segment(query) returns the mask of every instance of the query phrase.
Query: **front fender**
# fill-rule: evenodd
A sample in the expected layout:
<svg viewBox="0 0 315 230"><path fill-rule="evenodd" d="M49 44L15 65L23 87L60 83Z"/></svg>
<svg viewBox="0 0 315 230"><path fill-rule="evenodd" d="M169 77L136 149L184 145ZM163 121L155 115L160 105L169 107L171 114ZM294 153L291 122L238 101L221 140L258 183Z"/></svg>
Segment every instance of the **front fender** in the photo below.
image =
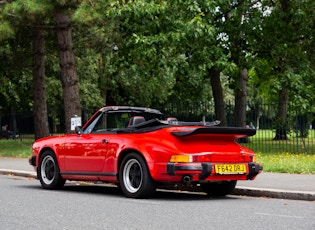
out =
<svg viewBox="0 0 315 230"><path fill-rule="evenodd" d="M64 168L64 157L62 157L62 151L63 147L64 139L59 136L54 136L56 137L50 137L39 139L35 141L32 147L32 155L37 157L36 158L35 162L36 166L34 167L38 167L41 155L47 150L51 150L55 153L60 169L63 170Z"/></svg>

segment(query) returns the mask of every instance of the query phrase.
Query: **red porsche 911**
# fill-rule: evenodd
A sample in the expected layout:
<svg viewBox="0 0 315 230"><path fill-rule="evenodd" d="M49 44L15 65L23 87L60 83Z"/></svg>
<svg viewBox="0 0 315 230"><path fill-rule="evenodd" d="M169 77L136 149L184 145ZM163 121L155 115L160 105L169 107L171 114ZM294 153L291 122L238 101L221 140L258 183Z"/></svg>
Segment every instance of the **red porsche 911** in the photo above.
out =
<svg viewBox="0 0 315 230"><path fill-rule="evenodd" d="M107 182L117 184L121 189L126 197L137 198L143 198L152 195L158 187L168 185L198 186L206 193L211 196L223 196L231 193L235 187L237 180L253 180L262 170L262 166L255 162L255 154L250 150L238 144L235 140L243 137L255 135L256 130L247 128L219 127L217 122L182 122L173 117L165 119L160 111L153 109L139 107L119 106L110 106L99 109L83 127L76 127L75 133L43 138L35 141L29 161L36 171L42 187L46 189L58 189L63 187L66 180L93 181Z"/></svg>

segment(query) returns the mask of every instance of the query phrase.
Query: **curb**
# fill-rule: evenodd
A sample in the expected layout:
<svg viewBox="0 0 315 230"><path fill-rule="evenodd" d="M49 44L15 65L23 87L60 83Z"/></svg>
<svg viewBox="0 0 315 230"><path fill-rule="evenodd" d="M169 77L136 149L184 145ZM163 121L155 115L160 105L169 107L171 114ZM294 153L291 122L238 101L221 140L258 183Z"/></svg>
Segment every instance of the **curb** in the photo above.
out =
<svg viewBox="0 0 315 230"><path fill-rule="evenodd" d="M309 201L315 201L315 192L297 191L282 190L276 189L265 189L261 188L261 189L256 188L240 187L235 187L237 188L233 191L232 195L240 195L256 197L264 197L282 199L300 200Z"/></svg>
<svg viewBox="0 0 315 230"><path fill-rule="evenodd" d="M297 191L293 191L274 189L268 189L260 188L262 189L247 187L236 187L234 191L233 191L231 195L249 196L256 197L264 197L282 199L300 200L309 201L315 201L315 192ZM37 176L35 172L25 171L16 170L0 169L0 174L18 176L30 178L37 179Z"/></svg>
<svg viewBox="0 0 315 230"><path fill-rule="evenodd" d="M30 178L37 179L37 176L35 172L26 171L16 170L0 169L0 174L9 175L25 177Z"/></svg>

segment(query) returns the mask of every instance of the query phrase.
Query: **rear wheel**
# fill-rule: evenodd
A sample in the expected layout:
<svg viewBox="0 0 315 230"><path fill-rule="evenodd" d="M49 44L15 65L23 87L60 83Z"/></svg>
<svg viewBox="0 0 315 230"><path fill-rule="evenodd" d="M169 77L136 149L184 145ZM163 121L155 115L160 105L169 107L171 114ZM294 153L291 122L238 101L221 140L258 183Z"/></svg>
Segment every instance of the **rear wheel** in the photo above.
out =
<svg viewBox="0 0 315 230"><path fill-rule="evenodd" d="M61 178L60 171L54 152L50 150L46 150L42 155L40 158L38 172L38 177L40 181L43 188L48 189L57 189L61 188L65 184L65 180Z"/></svg>
<svg viewBox="0 0 315 230"><path fill-rule="evenodd" d="M148 167L145 161L139 154L135 153L131 153L126 156L123 160L119 170L119 179L120 187L125 196L131 198L144 198L149 196L153 194L156 189L156 185L154 181L151 177Z"/></svg>
<svg viewBox="0 0 315 230"><path fill-rule="evenodd" d="M205 183L201 184L201 186L202 190L210 196L225 196L232 193L235 188L237 181L222 181L224 182L219 182Z"/></svg>

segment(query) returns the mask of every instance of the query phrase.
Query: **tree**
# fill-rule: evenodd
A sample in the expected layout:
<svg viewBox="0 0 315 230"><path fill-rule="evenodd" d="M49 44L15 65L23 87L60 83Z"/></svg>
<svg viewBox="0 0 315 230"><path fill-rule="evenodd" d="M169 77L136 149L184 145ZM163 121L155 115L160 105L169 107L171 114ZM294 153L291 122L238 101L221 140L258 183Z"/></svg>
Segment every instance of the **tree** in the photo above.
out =
<svg viewBox="0 0 315 230"><path fill-rule="evenodd" d="M250 63L252 55L251 38L252 34L255 30L257 18L260 16L257 12L255 5L258 1L246 0L240 1L223 1L218 3L218 14L216 22L216 26L219 34L222 45L225 49L228 60L234 64L236 68L229 72L228 76L230 77L230 85L234 92L234 118L233 120L234 126L241 127L245 127L247 122L246 119L247 94L248 70L250 67Z"/></svg>
<svg viewBox="0 0 315 230"><path fill-rule="evenodd" d="M72 42L70 20L67 14L67 9L75 8L80 2L51 1L44 4L40 1L33 1L29 0L25 1L21 1L17 0L6 4L5 7L8 16L14 15L20 20L18 26L26 22L30 25L34 26L36 21L42 18L48 18L53 15L56 15L56 23L57 37L59 49L59 53L61 72L61 77L63 85L64 100L65 112L65 122L66 132L70 132L70 117L76 115L81 115L78 81L76 73L74 57L72 46ZM43 86L44 73L43 62L44 56L40 53L42 49L38 45L43 43L41 34L40 36L38 31L33 33L37 35L33 37L39 41L33 40L34 50L34 61L33 61L35 69L33 72L34 76L34 89L41 89L39 96L35 90L35 100L36 104L34 108L36 127L42 127L46 131L36 130L36 137L42 137L42 135L47 135L47 125L43 127L40 125L49 123L47 121L43 123L43 119L48 119L47 115L45 116L38 116L36 115L47 113L47 111L36 111L39 109L45 109L46 99L43 95L46 94L45 89ZM46 19L45 23L50 23L52 22ZM41 29L45 28L43 24Z"/></svg>
<svg viewBox="0 0 315 230"><path fill-rule="evenodd" d="M16 112L25 109L30 109L31 100L28 96L31 92L31 81L30 74L31 66L29 48L30 50L30 36L25 32L29 30L25 25L19 26L20 21L13 13L11 18L7 16L7 6L8 2L4 1L0 6L0 19L1 23L0 30L0 39L1 43L0 47L1 53L0 52L1 66L0 74L1 76L0 93L1 103L0 107L4 110L10 111L10 115L11 115L9 127L13 134L17 134L19 127L17 126L16 115L15 117Z"/></svg>
<svg viewBox="0 0 315 230"><path fill-rule="evenodd" d="M278 105L278 118L275 125L276 133L274 140L287 140L287 135L289 122L288 118L289 104L289 99L301 109L301 105L306 104L307 99L309 102L311 98L307 85L310 78L314 77L314 72L311 66L311 58L313 51L310 45L314 39L314 35L311 28L314 24L314 20L312 16L314 7L314 1L307 0L302 2L295 0L282 0L278 1L264 1L261 7L268 10L263 11L264 16L259 29L261 33L257 37L257 41L263 40L265 42L258 43L256 47L257 56L256 59L258 64L256 68L263 78L265 82L269 82L269 91L273 92L277 97ZM309 95L304 98L298 95Z"/></svg>
<svg viewBox="0 0 315 230"><path fill-rule="evenodd" d="M105 12L102 20L114 21L120 38L118 43L120 60L117 64L115 82L116 92L121 92L115 101L120 101L121 96L128 98L136 97L138 101L147 104L152 103L152 98L161 101L170 98L187 103L201 99L206 91L211 90L205 79L210 77L212 86L217 119L222 120L222 125L227 125L224 111L224 95L220 80L220 73L225 71L229 72L235 65L229 58L229 52L227 44L217 39L224 33L218 28L220 24L214 20L222 20L221 12L217 13L217 3L212 1L154 1L148 2L139 0L130 2L113 2L107 10L96 5L86 3L85 8L80 10L81 20L86 17L92 20L101 18L99 11ZM145 96L143 100L139 100L139 91ZM233 4L230 4L228 10L233 9ZM145 87L146 93L140 90ZM245 114L245 109L241 111ZM103 82L112 82L108 80Z"/></svg>
<svg viewBox="0 0 315 230"><path fill-rule="evenodd" d="M116 30L119 26L116 20L111 20L107 17L107 13L110 6L111 1L102 1L102 3L94 4L89 1L83 1L74 14L73 20L76 24L76 31L74 34L77 41L76 54L78 61L85 64L78 66L81 81L80 82L81 91L87 91L94 96L90 97L82 97L82 103L85 108L91 107L94 108L98 105L111 105L124 103L118 100L121 96L119 94L119 83L117 75L117 71L122 68L118 63L120 58L119 56L122 50L119 40L120 40L120 33ZM83 81L89 88L83 86ZM93 101L89 99L93 97Z"/></svg>
<svg viewBox="0 0 315 230"><path fill-rule="evenodd" d="M155 66L156 65L168 70L168 80L171 84L172 90L169 90L168 97L176 101L180 101L185 104L205 100L210 100L207 91L211 91L209 79L213 69L224 70L230 64L225 61L227 60L222 48L218 44L216 31L213 24L216 4L212 1L164 1L157 3L146 4L145 1L138 1L139 7L132 4L129 5L135 15L132 19L136 18L138 21L130 32L137 38L135 46L147 51L148 59L152 63L152 67L146 65L145 69L152 69L157 70L165 75L165 73ZM221 103L215 107L224 109L223 98L215 99L215 103ZM219 78L220 74L211 76L212 82L220 83ZM217 114L224 124L225 119L224 114L218 111ZM214 96L223 96L223 92L215 93ZM135 31L136 24L140 25L139 30ZM143 52L139 52L143 60ZM216 84L213 88L220 89ZM127 21L130 25L130 16ZM145 24L142 20L146 20ZM127 8L125 5L123 9ZM160 63L162 60L164 64Z"/></svg>
<svg viewBox="0 0 315 230"><path fill-rule="evenodd" d="M74 56L72 44L72 36L71 31L70 20L68 16L63 12L57 12L56 17L56 25L57 37L59 52L59 56L61 71L61 79L62 83L64 100L65 116L65 131L70 133L71 127L71 122L70 124L71 117L77 116L81 116L81 109L79 91L78 80L77 76Z"/></svg>
<svg viewBox="0 0 315 230"><path fill-rule="evenodd" d="M11 20L11 25L20 28L24 28L26 23L26 28L31 27L33 31L32 44L32 56L33 62L32 66L33 84L33 105L35 136L36 139L50 135L49 129L46 100L46 92L44 50L44 32L42 27L43 25L42 15L37 11L39 11L38 7L23 7L25 6L29 6L30 2L25 2L15 1L11 3L7 3L4 10L6 17ZM37 24L37 20L42 23ZM33 27L28 25L33 24ZM11 18L13 14L13 21ZM30 69L30 66L26 67Z"/></svg>
<svg viewBox="0 0 315 230"><path fill-rule="evenodd" d="M2 58L5 65L11 61L4 58L8 53L10 58L17 54L18 49L30 50L30 43L22 46L23 41L17 39L28 34L22 31L35 27L43 29L46 36L46 68L47 100L49 109L53 108L54 112L49 113L49 117L57 118L63 93L65 107L74 110L66 115L66 124L69 124L69 117L79 113L80 104L85 110L96 108L101 105L125 104L149 106L165 104L171 101L180 101L186 104L214 100L216 117L224 126L226 118L223 110L228 91L224 86L228 85L234 90L235 108L234 126L245 126L248 90L253 91L253 87L257 87L257 98L271 101L284 99L288 102L280 105L294 106L301 105L306 108L306 103L314 101L314 93L311 86L305 83L314 81L314 50L309 48L314 46L314 36L312 11L313 1L308 0L298 1L257 1L247 0L235 1L191 0L147 1L143 0L127 1L102 0L96 2L86 0L78 1L65 1L18 0L7 2L1 13L0 38L6 39L15 33L15 40L5 40L8 44L1 44L1 52L6 53ZM20 98L24 90L20 90L19 76L26 77L30 70L23 69L23 73L16 74L8 67L0 70L3 76L12 83L4 83L5 90L0 95L8 105L12 105L10 98ZM55 46L57 44L62 71L56 67ZM59 42L51 40L53 29L57 29ZM284 120L293 116L279 107L288 116ZM62 86L56 77L61 74ZM42 17L46 19L42 23L38 20ZM70 91L75 96L69 96ZM19 65L24 62L16 61Z"/></svg>
<svg viewBox="0 0 315 230"><path fill-rule="evenodd" d="M33 53L33 88L34 100L33 105L34 117L34 121L35 139L41 138L49 135L49 130L47 109L46 96L46 89L45 66L45 60L44 56L45 54L44 31L42 28L38 28L34 27L33 30L33 49L32 47Z"/></svg>
<svg viewBox="0 0 315 230"><path fill-rule="evenodd" d="M215 111L216 119L220 120L221 123L219 124L222 126L227 126L226 114L225 109L225 105L223 91L220 76L220 71L217 70L213 67L209 69L209 75L211 80L211 84L212 88L213 96L215 104Z"/></svg>

